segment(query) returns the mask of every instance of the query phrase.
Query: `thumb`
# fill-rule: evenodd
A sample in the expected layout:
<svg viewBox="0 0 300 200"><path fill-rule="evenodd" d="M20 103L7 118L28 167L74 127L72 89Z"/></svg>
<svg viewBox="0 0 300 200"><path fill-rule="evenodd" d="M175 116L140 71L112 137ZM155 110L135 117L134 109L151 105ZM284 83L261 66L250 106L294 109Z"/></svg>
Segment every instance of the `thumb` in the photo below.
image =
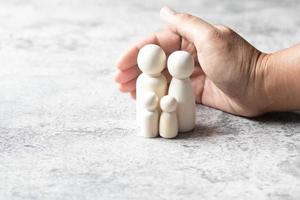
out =
<svg viewBox="0 0 300 200"><path fill-rule="evenodd" d="M160 18L165 22L166 22L170 29L187 39L191 42L195 42L196 43L203 40L206 36L216 31L214 27L210 24L203 20L195 16L188 14L182 13L178 13L175 11L167 7L163 7L160 11Z"/></svg>

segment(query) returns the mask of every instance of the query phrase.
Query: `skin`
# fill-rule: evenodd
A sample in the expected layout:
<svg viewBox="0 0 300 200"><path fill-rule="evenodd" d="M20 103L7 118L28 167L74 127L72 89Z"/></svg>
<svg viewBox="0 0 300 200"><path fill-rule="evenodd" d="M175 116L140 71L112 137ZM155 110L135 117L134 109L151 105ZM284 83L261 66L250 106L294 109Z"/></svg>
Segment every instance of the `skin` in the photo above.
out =
<svg viewBox="0 0 300 200"><path fill-rule="evenodd" d="M118 68L115 78L121 92L129 93L135 99L135 94L136 80L140 73L136 63L137 55L140 49L147 44L156 44L161 46L166 53L168 55L177 50L182 50L187 51L193 55L195 62L195 70L191 76L196 102L211 107L237 115L248 117L254 117L267 112L276 111L300 110L300 53L300 45L272 54L267 54L258 50L231 29L222 25L212 25L197 17L183 13L178 13L166 7L161 10L160 14L161 18L167 25L166 29L148 36L124 52L116 64ZM163 72L170 82L171 77L166 68Z"/></svg>

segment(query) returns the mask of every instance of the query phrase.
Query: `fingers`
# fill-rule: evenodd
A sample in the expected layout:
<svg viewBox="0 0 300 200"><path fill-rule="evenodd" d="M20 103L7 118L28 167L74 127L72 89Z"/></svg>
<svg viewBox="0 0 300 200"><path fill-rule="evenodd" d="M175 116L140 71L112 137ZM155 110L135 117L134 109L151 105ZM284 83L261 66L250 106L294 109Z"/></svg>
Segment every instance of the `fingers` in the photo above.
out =
<svg viewBox="0 0 300 200"><path fill-rule="evenodd" d="M136 99L136 90L130 92L130 96L134 99Z"/></svg>
<svg viewBox="0 0 300 200"><path fill-rule="evenodd" d="M178 13L174 11L167 7L165 7L161 9L160 14L161 19L165 22L166 22L170 29L182 36L186 38L190 41L197 43L197 41L203 41L202 39L212 32L216 29L210 24L199 18L189 14Z"/></svg>
<svg viewBox="0 0 300 200"><path fill-rule="evenodd" d="M118 70L115 76L115 81L122 84L126 83L132 80L137 78L141 72L137 66L133 66L135 67L132 67L124 71L119 70L119 72Z"/></svg>
<svg viewBox="0 0 300 200"><path fill-rule="evenodd" d="M149 44L155 44L156 40L155 36L153 35L150 36L145 38L141 41L134 45L124 52L118 60L117 59L116 66L121 70L125 70L134 66L137 64L137 56L139 51L144 45Z"/></svg>
<svg viewBox="0 0 300 200"><path fill-rule="evenodd" d="M129 92L134 99L135 96L135 81L139 74L141 73L137 66L137 56L140 49L147 44L156 44L160 46L164 50L167 55L174 51L179 50L181 45L181 39L179 35L170 30L164 30L153 34L145 38L131 47L121 55L120 59L118 60L116 64L119 71L115 74L115 80L119 85L119 89L123 92ZM170 76L166 69L164 73L165 75Z"/></svg>
<svg viewBox="0 0 300 200"><path fill-rule="evenodd" d="M124 71L118 70L116 74L115 75L115 80L118 84L118 87L121 92L127 93L129 92L132 98L135 99L136 81L140 73L140 71L137 66L134 66Z"/></svg>
<svg viewBox="0 0 300 200"><path fill-rule="evenodd" d="M195 45L191 42L184 38L182 38L181 43L181 50L187 51L188 52L192 55L196 64L198 64L198 58L197 51Z"/></svg>
<svg viewBox="0 0 300 200"><path fill-rule="evenodd" d="M118 84L118 87L120 91L125 93L134 91L136 88L136 79L132 80L124 84Z"/></svg>
<svg viewBox="0 0 300 200"><path fill-rule="evenodd" d="M197 77L202 76L200 75L205 75L201 67L199 66L201 65L195 65L194 71L193 72L191 76L190 77L190 78Z"/></svg>
<svg viewBox="0 0 300 200"><path fill-rule="evenodd" d="M168 83L171 81L172 77L169 72L167 68L165 68L162 72L162 73L166 78Z"/></svg>
<svg viewBox="0 0 300 200"><path fill-rule="evenodd" d="M136 65L137 63L137 56L140 49L147 44L156 44L160 46L165 52L167 54L168 54L179 49L180 49L180 36L173 32L169 30L164 30L150 35L134 45L127 50L121 56L116 63L116 67L117 66L119 70L126 70Z"/></svg>
<svg viewBox="0 0 300 200"><path fill-rule="evenodd" d="M135 59L138 53L138 50L136 46L132 46L124 52L116 62L116 65L119 70L125 70L130 68L137 64L136 63Z"/></svg>

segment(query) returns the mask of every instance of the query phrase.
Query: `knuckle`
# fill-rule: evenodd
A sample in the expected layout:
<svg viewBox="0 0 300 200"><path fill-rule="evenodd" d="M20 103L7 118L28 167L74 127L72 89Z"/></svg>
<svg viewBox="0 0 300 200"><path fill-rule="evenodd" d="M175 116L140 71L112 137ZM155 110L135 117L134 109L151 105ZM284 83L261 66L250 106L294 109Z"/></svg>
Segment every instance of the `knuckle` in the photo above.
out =
<svg viewBox="0 0 300 200"><path fill-rule="evenodd" d="M222 34L227 35L232 35L234 32L232 29L227 26L223 25L215 25L215 26Z"/></svg>
<svg viewBox="0 0 300 200"><path fill-rule="evenodd" d="M204 33L203 34L203 40L208 41L214 41L220 39L220 33L214 29L210 29L208 30Z"/></svg>
<svg viewBox="0 0 300 200"><path fill-rule="evenodd" d="M185 21L189 20L193 20L194 18L195 17L188 13L179 13L178 15L181 20Z"/></svg>
<svg viewBox="0 0 300 200"><path fill-rule="evenodd" d="M230 39L229 41L228 38L229 37L224 37L224 36L220 31L216 30L210 30L205 33L204 34L202 44L204 44L205 47L208 48L222 52L225 52L231 49Z"/></svg>

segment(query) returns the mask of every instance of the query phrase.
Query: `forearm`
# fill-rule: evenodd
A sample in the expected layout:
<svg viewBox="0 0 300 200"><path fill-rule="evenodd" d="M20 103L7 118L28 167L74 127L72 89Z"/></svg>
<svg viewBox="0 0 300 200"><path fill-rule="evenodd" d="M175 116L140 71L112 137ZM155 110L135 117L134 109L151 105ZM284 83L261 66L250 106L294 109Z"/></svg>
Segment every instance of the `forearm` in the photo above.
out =
<svg viewBox="0 0 300 200"><path fill-rule="evenodd" d="M265 80L264 85L267 96L267 100L266 109L267 112L278 111L291 111L300 110L300 44L290 48L271 54L266 55L263 62L265 75L264 76Z"/></svg>

